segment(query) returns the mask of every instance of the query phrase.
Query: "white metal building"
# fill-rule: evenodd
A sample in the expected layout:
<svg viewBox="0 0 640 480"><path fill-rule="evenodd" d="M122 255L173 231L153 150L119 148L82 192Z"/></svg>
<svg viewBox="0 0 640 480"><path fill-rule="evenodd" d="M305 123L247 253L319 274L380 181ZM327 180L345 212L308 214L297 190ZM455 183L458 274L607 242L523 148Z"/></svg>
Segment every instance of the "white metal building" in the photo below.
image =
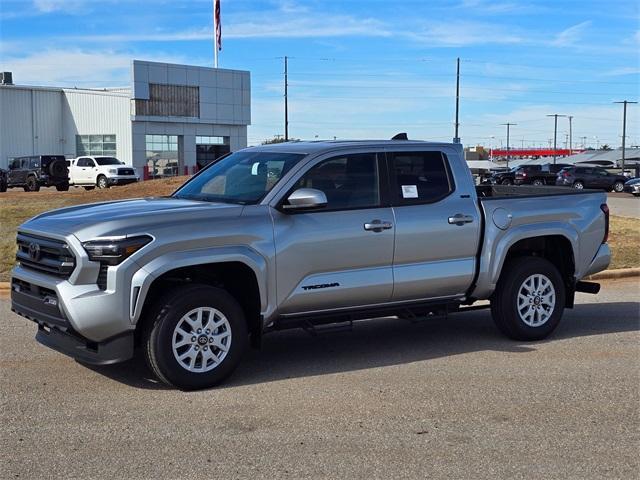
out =
<svg viewBox="0 0 640 480"><path fill-rule="evenodd" d="M0 84L0 167L6 167L10 158L19 156L49 154L63 154L69 157L84 155L113 155L150 177L181 174L194 171L197 165L203 165L225 153L247 147L247 127L251 121L250 100L250 72L133 60L132 65L131 88L85 89L24 86Z"/></svg>

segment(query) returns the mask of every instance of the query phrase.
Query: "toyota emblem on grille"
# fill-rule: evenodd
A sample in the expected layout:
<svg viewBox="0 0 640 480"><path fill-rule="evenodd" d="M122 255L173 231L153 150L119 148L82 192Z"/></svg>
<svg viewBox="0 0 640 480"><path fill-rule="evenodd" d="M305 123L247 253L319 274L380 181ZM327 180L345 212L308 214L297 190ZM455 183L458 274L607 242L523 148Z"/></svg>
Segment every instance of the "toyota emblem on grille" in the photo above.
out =
<svg viewBox="0 0 640 480"><path fill-rule="evenodd" d="M35 261L39 260L40 256L40 245L34 242L33 242L29 244L28 249L28 254L31 260Z"/></svg>

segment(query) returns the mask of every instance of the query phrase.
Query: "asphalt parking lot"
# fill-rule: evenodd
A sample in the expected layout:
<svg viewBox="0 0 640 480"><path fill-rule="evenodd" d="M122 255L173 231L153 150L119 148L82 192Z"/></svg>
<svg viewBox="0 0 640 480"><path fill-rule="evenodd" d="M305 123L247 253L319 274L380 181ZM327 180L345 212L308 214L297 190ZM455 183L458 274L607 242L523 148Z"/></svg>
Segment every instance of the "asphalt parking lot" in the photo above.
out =
<svg viewBox="0 0 640 480"><path fill-rule="evenodd" d="M612 215L624 216L625 217L640 218L640 198L637 198L627 193L608 193L607 203L609 206Z"/></svg>
<svg viewBox="0 0 640 480"><path fill-rule="evenodd" d="M190 393L169 390L150 380L145 367L132 364L90 369L35 343L34 325L10 312L7 298L0 300L1 434L0 456L3 478L554 478L638 478L640 437L640 284L637 279L608 281L599 296L579 295L579 306L568 312L554 336L549 341L527 344L512 342L498 335L486 310L413 324L396 318L356 324L353 331L312 337L299 330L267 336L262 351L253 351L228 383L219 389Z"/></svg>

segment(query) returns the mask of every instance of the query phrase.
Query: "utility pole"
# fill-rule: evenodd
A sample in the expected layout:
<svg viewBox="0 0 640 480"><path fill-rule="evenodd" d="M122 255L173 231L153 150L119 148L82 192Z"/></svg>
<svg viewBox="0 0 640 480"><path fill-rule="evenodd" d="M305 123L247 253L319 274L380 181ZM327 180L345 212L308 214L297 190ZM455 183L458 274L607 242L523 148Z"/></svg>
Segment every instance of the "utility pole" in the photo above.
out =
<svg viewBox="0 0 640 480"><path fill-rule="evenodd" d="M556 164L557 156L555 151L557 150L557 121L558 117L566 117L566 115L554 114L550 114L546 116L549 117L554 117L554 132L553 145L554 153L553 158L553 162L554 166Z"/></svg>
<svg viewBox="0 0 640 480"><path fill-rule="evenodd" d="M514 126L518 124L512 123L503 123L505 124L500 124L507 127L506 147L507 153L507 162L506 167L509 168L509 163L510 157L509 152L510 148L509 144L510 132L510 126Z"/></svg>
<svg viewBox="0 0 640 480"><path fill-rule="evenodd" d="M285 142L289 140L288 125L288 57L284 55L284 122Z"/></svg>
<svg viewBox="0 0 640 480"><path fill-rule="evenodd" d="M568 116L569 122L569 155L572 155L572 122L573 116Z"/></svg>
<svg viewBox="0 0 640 480"><path fill-rule="evenodd" d="M458 56L457 61L456 87L456 98L455 121L455 132L453 142L456 143L460 143L459 132L459 97L460 75L460 59Z"/></svg>
<svg viewBox="0 0 640 480"><path fill-rule="evenodd" d="M624 175L625 163L625 151L626 129L626 122L627 104L637 104L638 102L623 100L625 101L619 101L613 103L623 104L623 121L622 144L622 175Z"/></svg>

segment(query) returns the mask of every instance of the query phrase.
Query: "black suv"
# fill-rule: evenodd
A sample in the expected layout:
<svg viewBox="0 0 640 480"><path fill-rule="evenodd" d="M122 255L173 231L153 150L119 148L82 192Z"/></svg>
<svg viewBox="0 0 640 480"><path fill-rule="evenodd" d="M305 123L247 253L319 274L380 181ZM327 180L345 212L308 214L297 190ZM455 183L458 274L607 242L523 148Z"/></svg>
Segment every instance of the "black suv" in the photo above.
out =
<svg viewBox="0 0 640 480"><path fill-rule="evenodd" d="M556 185L563 186L571 186L577 189L589 188L602 189L609 191L622 192L624 189L624 184L628 179L624 176L608 172L602 168L596 167L572 167L563 169L559 172L556 181Z"/></svg>
<svg viewBox="0 0 640 480"><path fill-rule="evenodd" d="M18 157L9 162L9 170L7 176L7 186L10 188L19 187L23 187L25 191L37 191L43 186L48 187L55 186L58 191L67 191L69 188L69 182L68 169L65 157L61 155L39 155L35 156Z"/></svg>
<svg viewBox="0 0 640 480"><path fill-rule="evenodd" d="M0 169L0 192L6 192L7 188L7 171L1 168Z"/></svg>
<svg viewBox="0 0 640 480"><path fill-rule="evenodd" d="M531 165L521 165L515 173L514 183L517 185L522 185L527 184L539 186L544 185L555 185L557 176L560 171L573 165L561 163L557 163L555 164Z"/></svg>

